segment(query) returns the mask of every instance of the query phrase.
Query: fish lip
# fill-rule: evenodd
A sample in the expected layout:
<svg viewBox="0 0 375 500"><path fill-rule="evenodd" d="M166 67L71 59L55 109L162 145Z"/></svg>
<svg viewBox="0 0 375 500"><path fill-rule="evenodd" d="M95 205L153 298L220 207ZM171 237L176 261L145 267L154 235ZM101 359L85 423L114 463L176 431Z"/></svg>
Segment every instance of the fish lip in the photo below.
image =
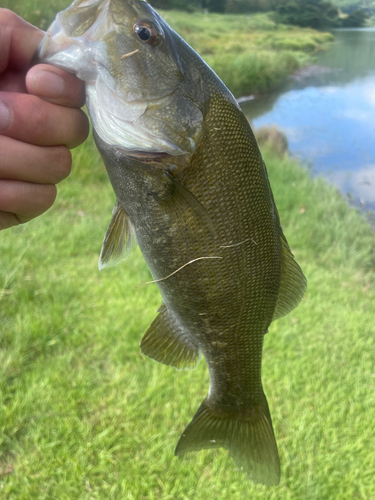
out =
<svg viewBox="0 0 375 500"><path fill-rule="evenodd" d="M115 148L124 156L130 159L133 159L147 163L148 162L159 162L164 159L171 157L173 156L169 153L163 152L152 152L134 151L130 151L123 149L125 148L117 147Z"/></svg>

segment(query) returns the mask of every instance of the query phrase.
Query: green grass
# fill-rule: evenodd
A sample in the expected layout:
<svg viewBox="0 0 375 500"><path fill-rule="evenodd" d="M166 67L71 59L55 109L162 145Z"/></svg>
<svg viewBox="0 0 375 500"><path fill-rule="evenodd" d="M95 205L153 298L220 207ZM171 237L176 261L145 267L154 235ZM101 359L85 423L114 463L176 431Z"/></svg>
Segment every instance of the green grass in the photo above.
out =
<svg viewBox="0 0 375 500"><path fill-rule="evenodd" d="M338 500L375 498L375 442L373 422L375 406L374 335L375 296L374 277L374 235L360 214L349 208L337 191L320 179L314 179L294 161L265 152L265 159L286 235L308 279L308 290L300 306L285 318L274 323L265 339L263 379L271 410L282 463L281 486L269 489L253 485L235 466L225 450L203 451L181 460L172 456L177 440L208 391L208 375L204 361L193 372L179 372L142 357L137 345L162 301L155 285L134 288L151 277L138 250L119 266L98 272L97 259L115 198L91 140L74 152L74 172L60 187L57 203L47 214L28 224L0 233L0 322L1 326L0 363L0 500L52 499L65 500L118 499L196 500L285 499Z"/></svg>
<svg viewBox="0 0 375 500"><path fill-rule="evenodd" d="M68 7L73 2L69 0L55 0L51 1L43 0L1 0L0 7L12 10L32 24L44 30L46 30L55 18L56 13Z"/></svg>

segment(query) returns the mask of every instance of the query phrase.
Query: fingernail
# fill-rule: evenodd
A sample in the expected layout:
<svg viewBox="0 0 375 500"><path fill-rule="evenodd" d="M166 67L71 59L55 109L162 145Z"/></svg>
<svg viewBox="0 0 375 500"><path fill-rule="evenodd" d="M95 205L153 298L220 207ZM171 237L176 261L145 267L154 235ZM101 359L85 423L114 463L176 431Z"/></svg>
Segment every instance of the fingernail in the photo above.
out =
<svg viewBox="0 0 375 500"><path fill-rule="evenodd" d="M11 124L11 115L10 110L7 105L0 101L0 132L9 128Z"/></svg>
<svg viewBox="0 0 375 500"><path fill-rule="evenodd" d="M63 78L53 72L44 70L39 70L35 75L33 81L33 91L38 95L42 97L57 98L61 97L65 89L65 82Z"/></svg>

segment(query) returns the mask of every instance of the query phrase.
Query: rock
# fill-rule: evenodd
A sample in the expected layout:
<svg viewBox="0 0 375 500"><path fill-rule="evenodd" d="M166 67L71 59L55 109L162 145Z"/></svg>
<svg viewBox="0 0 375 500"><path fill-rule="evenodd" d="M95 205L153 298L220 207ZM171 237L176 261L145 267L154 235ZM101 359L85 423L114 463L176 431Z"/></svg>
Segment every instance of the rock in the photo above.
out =
<svg viewBox="0 0 375 500"><path fill-rule="evenodd" d="M265 126L255 130L255 136L260 146L267 146L271 148L276 154L283 155L289 151L288 145L288 141L285 133L279 130L275 125L271 127Z"/></svg>

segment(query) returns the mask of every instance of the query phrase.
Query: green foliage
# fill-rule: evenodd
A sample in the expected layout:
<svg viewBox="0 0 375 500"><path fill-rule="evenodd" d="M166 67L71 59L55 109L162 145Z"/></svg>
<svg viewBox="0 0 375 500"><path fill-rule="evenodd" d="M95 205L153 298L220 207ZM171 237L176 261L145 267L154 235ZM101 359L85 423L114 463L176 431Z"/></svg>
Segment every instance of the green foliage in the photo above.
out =
<svg viewBox="0 0 375 500"><path fill-rule="evenodd" d="M183 10L192 11L198 8L205 9L209 10L211 12L224 13L227 0L150 0L150 4L155 8L158 8L170 10L175 9Z"/></svg>
<svg viewBox="0 0 375 500"><path fill-rule="evenodd" d="M156 9L165 9L170 10L174 9L181 10L185 10L191 12L197 9L202 7L202 0L150 0L149 3Z"/></svg>
<svg viewBox="0 0 375 500"><path fill-rule="evenodd" d="M349 12L360 9L365 9L365 10L369 9L374 10L375 8L375 0L331 0L334 5L339 8L344 12Z"/></svg>
<svg viewBox="0 0 375 500"><path fill-rule="evenodd" d="M205 0L204 5L210 12L224 13L225 11L226 4L226 0Z"/></svg>
<svg viewBox="0 0 375 500"><path fill-rule="evenodd" d="M360 27L364 25L368 16L366 12L362 10L358 10L346 17L340 17L337 7L329 1L321 0L279 0L275 8L277 21L288 24L297 25L303 27L311 27L315 29L325 29L341 27Z"/></svg>
<svg viewBox="0 0 375 500"><path fill-rule="evenodd" d="M251 12L265 12L270 11L274 8L275 0L227 0L226 5L226 13L233 13L237 14Z"/></svg>
<svg viewBox="0 0 375 500"><path fill-rule="evenodd" d="M278 21L283 23L296 25L304 27L311 27L315 29L326 29L332 27L337 27L340 23L338 15L338 11L329 1L319 0L279 0L275 8Z"/></svg>
<svg viewBox="0 0 375 500"><path fill-rule="evenodd" d="M56 13L68 7L72 2L69 0L54 0L53 2L49 2L42 0L1 0L0 6L12 10L32 24L39 27L41 29L46 30L55 18Z"/></svg>
<svg viewBox="0 0 375 500"><path fill-rule="evenodd" d="M363 27L365 24L369 16L369 14L363 10L355 10L348 15L348 17L342 19L342 26L345 27Z"/></svg>

